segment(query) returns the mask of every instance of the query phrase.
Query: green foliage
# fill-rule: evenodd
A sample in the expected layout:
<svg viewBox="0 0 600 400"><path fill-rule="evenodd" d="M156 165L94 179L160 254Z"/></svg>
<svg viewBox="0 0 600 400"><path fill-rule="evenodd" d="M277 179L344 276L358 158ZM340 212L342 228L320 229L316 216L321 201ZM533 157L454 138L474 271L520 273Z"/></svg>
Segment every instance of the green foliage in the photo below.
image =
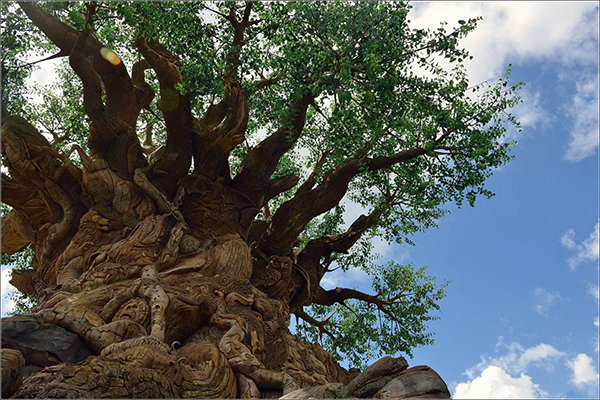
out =
<svg viewBox="0 0 600 400"><path fill-rule="evenodd" d="M325 172L340 166L349 159L368 160L387 157L409 149L425 149L426 156L373 171L361 163L361 173L351 181L346 198L368 211L379 211L379 220L347 254L335 255L331 261L342 269L359 268L373 276L373 291L386 299L408 293L390 307L392 316L373 310L374 304L351 300L344 306L314 306L307 312L317 319L329 319L336 341L325 335L320 341L338 357L348 357L355 366L381 353L411 352L414 347L433 343L425 322L435 319L430 313L445 294L446 283L439 286L422 269L404 265L375 266L372 239L378 235L389 242L409 243L413 233L436 226L449 202L474 205L477 198L494 196L484 185L494 170L511 160L510 144L503 139L508 125L520 126L508 111L520 101L518 94L520 83L510 85L510 69L497 80L474 85L469 82L463 61L472 58L458 43L476 28L479 18L458 21L459 27L450 31L444 22L434 30L410 29L408 17L411 7L407 2L253 2L252 19L261 21L247 28L242 49L231 47L232 28L218 13L228 14L231 2L102 2L94 24L96 36L108 47L117 52L129 70L139 57L133 40L138 33L157 39L177 57L186 81L176 89L189 94L196 117L223 97L222 75L231 52L240 52L239 81L249 93L247 101L250 111L246 141L231 153L230 168L235 172L249 148L280 127L291 129L289 103L311 92L317 97L307 113L303 134L294 144L293 150L281 158L274 177L296 174L303 180L309 176L317 159L326 149L330 151L316 177L317 184L323 181ZM25 114L43 131L70 135L58 148L73 140L85 145L87 122L83 112L81 84L69 68L60 68L57 87L36 90L43 98L42 105L27 106L27 78L34 67L23 66L29 53L51 54L57 50L33 27L15 3L2 2L2 102L9 112ZM345 202L312 220L300 237L300 245L321 235L342 233L348 225L344 218ZM43 7L76 29L82 29L84 5L80 2L47 2ZM153 125L155 143L164 143L165 128L155 99L139 120ZM293 188L270 201L271 214L295 193ZM299 331L309 339L321 338L317 328L299 324ZM256 80L276 78L277 83L261 90L253 90ZM153 72L146 70L146 80L158 92L158 82ZM138 136L143 136L143 122L138 123ZM235 3L241 20L242 3ZM290 130L287 140L294 140Z"/></svg>
<svg viewBox="0 0 600 400"><path fill-rule="evenodd" d="M322 330L303 321L298 323L296 329L300 335L310 341L317 341L334 355L337 360L349 360L350 366L364 368L369 361L386 354L405 353L412 358L412 348L433 344L432 333L426 333L427 322L439 319L429 313L439 309L438 302L446 296L447 281L437 286L435 278L426 275L427 269L389 262L386 266L378 265L373 267L368 271L372 278L372 286L373 294L384 300L379 308L377 304L358 300L346 300L344 304L337 303L331 306L313 305L310 308L311 315L318 320L328 322Z"/></svg>

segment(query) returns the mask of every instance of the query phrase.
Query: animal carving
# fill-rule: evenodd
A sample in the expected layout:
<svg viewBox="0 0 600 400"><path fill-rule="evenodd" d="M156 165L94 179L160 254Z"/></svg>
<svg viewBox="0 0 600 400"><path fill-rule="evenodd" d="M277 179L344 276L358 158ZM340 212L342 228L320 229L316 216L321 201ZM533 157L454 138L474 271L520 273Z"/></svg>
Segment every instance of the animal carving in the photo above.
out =
<svg viewBox="0 0 600 400"><path fill-rule="evenodd" d="M265 268L257 269L253 272L251 281L254 286L265 293L270 297L275 299L279 299L285 294L289 287L292 274L292 260L288 257L272 256Z"/></svg>

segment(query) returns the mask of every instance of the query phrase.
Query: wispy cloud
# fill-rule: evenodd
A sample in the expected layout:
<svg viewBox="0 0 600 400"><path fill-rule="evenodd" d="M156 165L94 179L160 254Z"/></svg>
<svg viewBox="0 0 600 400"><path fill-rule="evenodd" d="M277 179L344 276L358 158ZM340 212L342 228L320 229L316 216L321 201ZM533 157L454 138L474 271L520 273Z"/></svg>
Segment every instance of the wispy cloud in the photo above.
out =
<svg viewBox="0 0 600 400"><path fill-rule="evenodd" d="M553 307L559 303L564 301L568 301L568 298L564 297L557 291L552 291L550 292L540 287L538 287L534 290L533 294L535 302L534 309L539 314L546 316L549 309Z"/></svg>
<svg viewBox="0 0 600 400"><path fill-rule="evenodd" d="M599 258L599 224L597 223L594 229L587 239L578 245L575 240L575 231L571 228L569 229L562 235L560 240L562 245L568 249L576 252L576 254L570 258L569 258L567 262L571 271L575 271L580 264L590 262L597 261Z"/></svg>
<svg viewBox="0 0 600 400"><path fill-rule="evenodd" d="M576 92L568 109L568 112L572 119L572 127L570 133L569 147L565 154L565 160L576 162L596 154L598 148L599 142L598 136L599 132L599 124L598 113L599 109L598 84L598 75L593 75L581 80L576 83Z"/></svg>
<svg viewBox="0 0 600 400"><path fill-rule="evenodd" d="M411 18L413 26L436 28L441 21L447 21L450 27L454 27L460 19L480 16L484 17L477 29L461 42L475 58L465 64L470 77L475 83L497 77L508 64L523 61L546 61L569 65L579 64L592 65L597 62L597 39L598 33L596 4L591 3L555 2L461 2L433 2L429 3L417 3Z"/></svg>

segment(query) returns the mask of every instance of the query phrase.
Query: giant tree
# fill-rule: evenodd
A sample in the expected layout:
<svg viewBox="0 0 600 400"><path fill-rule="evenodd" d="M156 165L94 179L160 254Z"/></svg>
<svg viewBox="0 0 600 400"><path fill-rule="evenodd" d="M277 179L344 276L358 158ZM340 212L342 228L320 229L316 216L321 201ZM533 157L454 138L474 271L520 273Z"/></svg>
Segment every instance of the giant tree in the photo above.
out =
<svg viewBox="0 0 600 400"><path fill-rule="evenodd" d="M2 220L2 253L13 256L26 249L32 253L30 268L14 271L12 282L23 294L37 297L32 314L3 320L3 346L19 350L34 373L17 394L28 397L274 397L301 387L332 383L347 384L354 376L335 361L345 356L356 366L383 353L405 352L432 341L426 325L445 289L410 265L374 264L372 238L410 242L411 233L434 226L449 202L473 204L478 195L492 196L483 185L494 169L510 160L504 134L513 119L508 111L518 100L517 87L508 85L508 74L497 81L469 86L463 63L469 55L457 42L475 28L478 19L459 21L456 29L411 29L408 18L410 4L399 2L215 3L179 2L3 4L2 109L2 202L11 207ZM35 51L63 59L56 88L37 93L43 101L28 105L26 79L33 65L24 62ZM374 277L370 293L351 288L324 289L323 278L336 269L362 268ZM356 379L337 393L347 396L359 394ZM361 216L344 211L348 203L361 206ZM297 318L297 337L288 331L292 314ZM397 375L399 364L376 366ZM372 385L360 395L375 395ZM380 351L364 352L372 344Z"/></svg>

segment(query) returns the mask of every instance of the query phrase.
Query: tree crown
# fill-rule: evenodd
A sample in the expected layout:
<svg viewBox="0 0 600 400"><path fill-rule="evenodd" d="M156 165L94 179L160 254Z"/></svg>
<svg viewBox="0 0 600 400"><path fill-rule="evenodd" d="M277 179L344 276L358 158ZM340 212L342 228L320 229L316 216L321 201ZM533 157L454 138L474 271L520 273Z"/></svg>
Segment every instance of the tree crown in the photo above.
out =
<svg viewBox="0 0 600 400"><path fill-rule="evenodd" d="M295 313L308 324L299 325L299 331L312 339L324 336L326 347L358 364L373 355L359 353L360 343L377 343L384 352L406 351L432 341L425 324L446 287L425 276L424 270L391 263L384 267L373 263L372 238L382 235L386 240L411 243L410 234L435 226L449 202L474 204L477 197L494 195L483 186L494 170L510 160L510 143L503 140L508 124L519 126L508 110L519 102L518 85L509 85L510 70L497 81L470 85L463 62L470 57L458 42L476 28L478 19L461 20L457 29L448 29L444 23L436 30L411 29L408 18L411 6L404 2L307 2L267 3L135 2L101 3L55 2L20 6L2 2L2 94L4 115L24 115L51 138L53 147L64 152L75 141L94 156L105 159L120 177L134 181L132 169L109 157L114 139L131 134L143 148L129 163L143 169L153 185L172 201L179 184L191 190L185 182L191 176L221 183L242 193L256 209L245 227L257 253L266 257L292 255L299 265L317 265L311 273L313 306ZM42 104L28 105L26 80L34 67L23 60L34 51L46 54L51 50L64 57L56 87L44 91ZM336 268L362 268L374 276L372 296L351 289L325 290L318 284L323 276ZM349 224L343 220L348 201L360 204L365 213ZM251 220L266 222L265 228L252 235Z"/></svg>

